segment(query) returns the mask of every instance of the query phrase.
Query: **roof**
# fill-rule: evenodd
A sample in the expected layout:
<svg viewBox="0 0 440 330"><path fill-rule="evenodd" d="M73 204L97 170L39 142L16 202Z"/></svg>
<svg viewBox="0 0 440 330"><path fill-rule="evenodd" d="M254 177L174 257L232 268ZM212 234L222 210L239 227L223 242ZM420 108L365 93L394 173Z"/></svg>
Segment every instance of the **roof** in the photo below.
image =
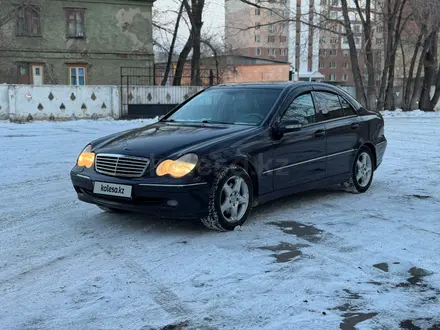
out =
<svg viewBox="0 0 440 330"><path fill-rule="evenodd" d="M273 89L280 89L293 88L306 85L318 86L330 88L335 88L341 90L340 86L336 86L325 82L303 81L284 81L282 82L260 82L238 83L226 83L213 86L212 88L226 88L230 87L249 88Z"/></svg>
<svg viewBox="0 0 440 330"><path fill-rule="evenodd" d="M300 82L288 81L285 81L281 82L263 82L241 83L226 83L217 85L212 88L216 88L238 87L244 88L268 88L283 89L288 87L292 87L311 83L309 82Z"/></svg>

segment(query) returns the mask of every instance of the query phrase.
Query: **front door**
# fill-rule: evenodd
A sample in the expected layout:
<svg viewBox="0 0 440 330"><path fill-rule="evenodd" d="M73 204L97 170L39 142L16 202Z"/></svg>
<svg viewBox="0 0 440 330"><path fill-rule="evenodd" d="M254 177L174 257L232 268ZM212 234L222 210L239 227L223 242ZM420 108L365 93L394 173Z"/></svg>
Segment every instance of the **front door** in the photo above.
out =
<svg viewBox="0 0 440 330"><path fill-rule="evenodd" d="M43 66L41 65L32 65L32 81L34 85L42 85L43 83Z"/></svg>
<svg viewBox="0 0 440 330"><path fill-rule="evenodd" d="M275 144L273 177L274 183L274 190L280 190L285 189L324 178L326 169L326 134L324 124L317 121L314 104L310 91L304 91L296 95L280 118L281 123L286 120L297 120L302 124L302 128L298 131L286 133Z"/></svg>

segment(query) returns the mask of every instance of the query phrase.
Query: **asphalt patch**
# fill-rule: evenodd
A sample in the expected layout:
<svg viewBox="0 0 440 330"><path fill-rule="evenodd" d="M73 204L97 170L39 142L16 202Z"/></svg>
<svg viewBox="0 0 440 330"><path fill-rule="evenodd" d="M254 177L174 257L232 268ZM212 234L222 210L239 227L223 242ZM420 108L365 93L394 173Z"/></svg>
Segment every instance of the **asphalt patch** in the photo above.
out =
<svg viewBox="0 0 440 330"><path fill-rule="evenodd" d="M433 197L428 195L427 195L411 194L413 195L408 195L408 197L410 197L420 199L428 199Z"/></svg>
<svg viewBox="0 0 440 330"><path fill-rule="evenodd" d="M416 320L405 320L400 322L400 328L406 330L422 330L422 328L414 324L414 321ZM440 330L440 323L438 323L423 329L430 330ZM419 319L415 319L426 323L431 323L433 320L430 318L423 318Z"/></svg>
<svg viewBox="0 0 440 330"><path fill-rule="evenodd" d="M307 247L310 245L304 244L292 244L283 242L275 246L259 247L259 249L268 250L275 252L282 252L270 255L276 258L276 263L282 263L290 261L297 257L302 255L301 248Z"/></svg>
<svg viewBox="0 0 440 330"><path fill-rule="evenodd" d="M356 325L362 322L372 318L376 316L378 314L376 313L346 313L344 314L343 315L344 319L340 325L340 329L343 330L356 330Z"/></svg>
<svg viewBox="0 0 440 330"><path fill-rule="evenodd" d="M432 275L433 273L422 268L413 267L407 271L413 276L409 278L407 280L410 284L416 285L422 282L424 277Z"/></svg>
<svg viewBox="0 0 440 330"><path fill-rule="evenodd" d="M385 272L388 272L389 271L389 267L387 263L379 263L372 266L374 267L381 270Z"/></svg>
<svg viewBox="0 0 440 330"><path fill-rule="evenodd" d="M323 231L315 227L310 225L306 225L295 221L280 221L278 222L270 222L269 224L277 226L286 234L292 234L300 238L302 238L312 243L318 242L322 239L322 235Z"/></svg>

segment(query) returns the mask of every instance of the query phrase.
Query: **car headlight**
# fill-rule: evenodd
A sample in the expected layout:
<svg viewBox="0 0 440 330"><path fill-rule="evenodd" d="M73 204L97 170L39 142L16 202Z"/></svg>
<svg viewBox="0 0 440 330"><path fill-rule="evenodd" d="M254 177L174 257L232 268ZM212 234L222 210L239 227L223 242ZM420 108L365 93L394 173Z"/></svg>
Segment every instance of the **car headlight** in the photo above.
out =
<svg viewBox="0 0 440 330"><path fill-rule="evenodd" d="M93 166L95 158L95 153L91 152L91 145L87 145L80 154L77 160L77 166L90 168L91 167Z"/></svg>
<svg viewBox="0 0 440 330"><path fill-rule="evenodd" d="M159 176L163 176L168 174L175 178L180 178L188 174L194 169L197 164L198 160L198 155L189 153L181 157L176 160L170 160L168 159L161 162L158 166L155 173Z"/></svg>

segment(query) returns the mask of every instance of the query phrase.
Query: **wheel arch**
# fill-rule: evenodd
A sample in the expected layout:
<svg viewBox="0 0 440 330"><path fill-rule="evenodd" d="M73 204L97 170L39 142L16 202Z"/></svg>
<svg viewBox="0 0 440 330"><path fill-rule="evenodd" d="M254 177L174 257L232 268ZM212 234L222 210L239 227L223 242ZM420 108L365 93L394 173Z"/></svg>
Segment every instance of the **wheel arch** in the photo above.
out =
<svg viewBox="0 0 440 330"><path fill-rule="evenodd" d="M249 175L252 181L254 198L258 197L259 191L259 181L257 172L255 166L245 157L240 156L242 157L236 157L230 160L227 164L228 165L236 165L242 167Z"/></svg>
<svg viewBox="0 0 440 330"><path fill-rule="evenodd" d="M376 149L373 143L371 142L365 142L365 143L361 145L360 150L363 146L364 147L368 148L371 152L373 156L374 171L375 170L377 169L377 160Z"/></svg>

